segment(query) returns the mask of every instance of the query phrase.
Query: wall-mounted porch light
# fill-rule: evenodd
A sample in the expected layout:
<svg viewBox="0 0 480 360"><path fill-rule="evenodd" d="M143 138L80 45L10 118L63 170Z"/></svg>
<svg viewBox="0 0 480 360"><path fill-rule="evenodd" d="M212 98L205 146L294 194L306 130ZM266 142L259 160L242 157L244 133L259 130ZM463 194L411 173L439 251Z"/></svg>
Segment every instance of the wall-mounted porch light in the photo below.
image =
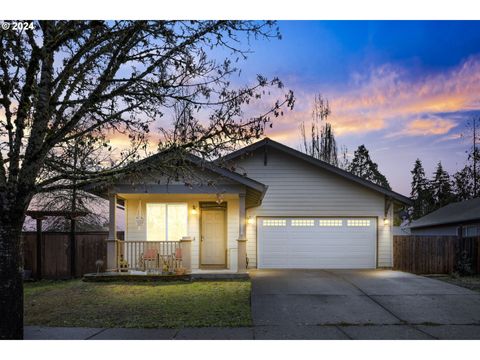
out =
<svg viewBox="0 0 480 360"><path fill-rule="evenodd" d="M388 218L386 216L384 219L384 225L389 225L390 222Z"/></svg>
<svg viewBox="0 0 480 360"><path fill-rule="evenodd" d="M197 215L198 212L195 205L193 205L191 212L192 215Z"/></svg>
<svg viewBox="0 0 480 360"><path fill-rule="evenodd" d="M249 216L247 220L247 222L250 226L251 225L255 224L255 219L251 216Z"/></svg>

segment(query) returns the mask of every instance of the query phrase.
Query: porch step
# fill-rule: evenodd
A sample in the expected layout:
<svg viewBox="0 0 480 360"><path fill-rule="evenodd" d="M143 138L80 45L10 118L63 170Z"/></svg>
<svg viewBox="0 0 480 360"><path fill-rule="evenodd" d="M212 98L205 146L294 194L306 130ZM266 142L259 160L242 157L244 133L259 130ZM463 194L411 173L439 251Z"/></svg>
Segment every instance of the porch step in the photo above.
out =
<svg viewBox="0 0 480 360"><path fill-rule="evenodd" d="M249 273L217 273L213 272L203 273L196 273L184 275L136 275L112 272L113 273L102 273L98 274L94 273L85 274L82 280L88 282L110 282L114 281L137 282L135 281L144 282L158 282L181 281L210 280L226 280L245 279L249 279Z"/></svg>
<svg viewBox="0 0 480 360"><path fill-rule="evenodd" d="M248 273L215 273L211 272L213 273L196 273L190 274L192 280L223 280L244 279L248 279L250 278Z"/></svg>

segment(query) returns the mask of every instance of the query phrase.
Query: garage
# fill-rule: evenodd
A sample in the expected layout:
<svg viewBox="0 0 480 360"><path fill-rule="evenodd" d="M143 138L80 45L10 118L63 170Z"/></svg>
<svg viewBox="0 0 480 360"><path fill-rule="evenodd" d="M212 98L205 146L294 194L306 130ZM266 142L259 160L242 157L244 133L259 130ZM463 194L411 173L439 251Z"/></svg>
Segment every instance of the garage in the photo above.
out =
<svg viewBox="0 0 480 360"><path fill-rule="evenodd" d="M359 268L376 268L376 260L377 219L373 217L316 217L296 218L284 217L259 217L257 221L258 256L258 268L334 268L338 269Z"/></svg>

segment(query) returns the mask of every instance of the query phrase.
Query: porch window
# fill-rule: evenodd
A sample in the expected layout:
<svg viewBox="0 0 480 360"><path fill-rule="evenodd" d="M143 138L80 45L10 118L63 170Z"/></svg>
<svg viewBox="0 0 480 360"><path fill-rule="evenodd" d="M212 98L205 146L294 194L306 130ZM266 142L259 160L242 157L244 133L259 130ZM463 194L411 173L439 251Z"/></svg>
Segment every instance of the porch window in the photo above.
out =
<svg viewBox="0 0 480 360"><path fill-rule="evenodd" d="M147 241L178 241L183 237L188 235L187 223L188 207L186 203L146 203L147 209L146 213L147 217Z"/></svg>

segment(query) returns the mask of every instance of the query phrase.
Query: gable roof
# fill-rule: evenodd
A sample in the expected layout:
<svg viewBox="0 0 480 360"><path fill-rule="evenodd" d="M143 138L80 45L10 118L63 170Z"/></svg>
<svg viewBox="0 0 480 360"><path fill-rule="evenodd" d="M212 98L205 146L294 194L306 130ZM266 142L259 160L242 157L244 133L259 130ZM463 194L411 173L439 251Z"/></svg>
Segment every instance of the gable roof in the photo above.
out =
<svg viewBox="0 0 480 360"><path fill-rule="evenodd" d="M480 220L480 197L477 198L449 204L417 220L412 222L409 227L412 228L419 228L433 226L453 224L466 222Z"/></svg>
<svg viewBox="0 0 480 360"><path fill-rule="evenodd" d="M285 153L323 169L373 190L381 193L403 204L411 205L412 201L407 197L369 181L359 177L337 167L296 150L273 140L267 137L262 140L235 151L221 158L220 160L229 161L236 159L246 154L251 153L256 150L263 147L269 147Z"/></svg>
<svg viewBox="0 0 480 360"><path fill-rule="evenodd" d="M188 153L184 154L184 160L200 168L208 170L218 175L250 188L261 194L260 200L264 196L268 186L257 181L219 166L212 162L207 161L195 155ZM162 157L166 155L163 151L155 154L134 163L129 166L132 170L132 171L139 172L146 167L158 160ZM95 188L101 188L106 184L100 183L89 185L85 190L92 190ZM116 183L120 182L120 179L116 181Z"/></svg>

